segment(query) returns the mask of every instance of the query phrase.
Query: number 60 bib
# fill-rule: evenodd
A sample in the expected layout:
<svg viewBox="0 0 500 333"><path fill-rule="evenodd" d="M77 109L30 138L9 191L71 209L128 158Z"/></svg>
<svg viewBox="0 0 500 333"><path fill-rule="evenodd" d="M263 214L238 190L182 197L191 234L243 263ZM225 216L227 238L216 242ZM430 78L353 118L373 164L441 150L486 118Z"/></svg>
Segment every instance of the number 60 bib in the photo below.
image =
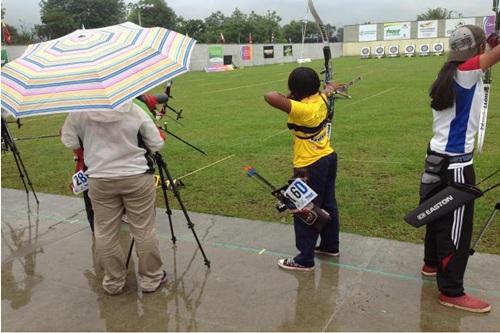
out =
<svg viewBox="0 0 500 333"><path fill-rule="evenodd" d="M296 207L296 208L300 210L307 206L313 199L317 197L317 193L312 189L301 179L297 178L289 186L284 193L285 197L292 201Z"/></svg>

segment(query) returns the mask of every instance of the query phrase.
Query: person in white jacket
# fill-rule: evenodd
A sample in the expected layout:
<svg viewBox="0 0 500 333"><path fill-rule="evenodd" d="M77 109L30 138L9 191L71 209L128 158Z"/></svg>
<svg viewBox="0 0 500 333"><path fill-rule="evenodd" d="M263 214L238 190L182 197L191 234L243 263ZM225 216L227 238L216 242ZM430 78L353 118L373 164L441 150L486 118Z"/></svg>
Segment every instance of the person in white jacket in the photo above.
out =
<svg viewBox="0 0 500 333"><path fill-rule="evenodd" d="M167 274L162 268L163 263L160 256L158 240L155 233L155 201L156 193L153 163L150 153L157 151L164 145L164 139L152 119L138 106L130 102L113 111L69 113L61 131L61 139L64 145L71 149L83 149L85 163L88 168L85 172L89 179L89 192L95 216L94 225L95 249L97 260L104 268L103 289L112 296L121 293L126 282L126 259L121 247L119 237L122 214L125 208L129 222L129 227L135 240L137 255L139 259L138 269L140 289L144 292L154 292L167 280Z"/></svg>

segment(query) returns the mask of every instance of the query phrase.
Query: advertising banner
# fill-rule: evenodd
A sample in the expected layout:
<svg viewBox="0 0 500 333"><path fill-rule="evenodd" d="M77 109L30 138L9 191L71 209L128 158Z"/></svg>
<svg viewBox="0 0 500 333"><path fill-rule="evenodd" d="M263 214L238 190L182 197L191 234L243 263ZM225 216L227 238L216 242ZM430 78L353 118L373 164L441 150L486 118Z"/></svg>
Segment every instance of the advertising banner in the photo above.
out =
<svg viewBox="0 0 500 333"><path fill-rule="evenodd" d="M6 49L1 49L1 66L2 66L7 63L8 63L9 59L8 60L8 55Z"/></svg>
<svg viewBox="0 0 500 333"><path fill-rule="evenodd" d="M293 46L291 45L284 45L283 48L283 56L286 57L293 56Z"/></svg>
<svg viewBox="0 0 500 333"><path fill-rule="evenodd" d="M209 56L209 66L218 64L223 65L223 48L224 47L215 45L216 46L209 46L208 50Z"/></svg>
<svg viewBox="0 0 500 333"><path fill-rule="evenodd" d="M274 58L274 46L270 45L268 46L264 46L263 49L263 57L266 58Z"/></svg>
<svg viewBox="0 0 500 333"><path fill-rule="evenodd" d="M409 22L397 22L395 23L384 23L384 40L410 39L411 27L411 23Z"/></svg>
<svg viewBox="0 0 500 333"><path fill-rule="evenodd" d="M495 16L487 16L483 18L483 28L485 32L486 36L488 36L495 31Z"/></svg>
<svg viewBox="0 0 500 333"><path fill-rule="evenodd" d="M377 24L369 24L367 25L360 25L359 28L359 41L376 41L377 39Z"/></svg>
<svg viewBox="0 0 500 333"><path fill-rule="evenodd" d="M418 38L436 38L438 34L438 21L436 20L428 20L426 21L419 21L417 22L418 30Z"/></svg>
<svg viewBox="0 0 500 333"><path fill-rule="evenodd" d="M249 61L252 60L252 53L253 55L252 49L252 45L246 45L241 47L241 59L245 61Z"/></svg>
<svg viewBox="0 0 500 333"><path fill-rule="evenodd" d="M447 19L445 25L445 36L450 36L453 31L459 26L464 25L474 25L475 23L475 18L458 18L456 19Z"/></svg>

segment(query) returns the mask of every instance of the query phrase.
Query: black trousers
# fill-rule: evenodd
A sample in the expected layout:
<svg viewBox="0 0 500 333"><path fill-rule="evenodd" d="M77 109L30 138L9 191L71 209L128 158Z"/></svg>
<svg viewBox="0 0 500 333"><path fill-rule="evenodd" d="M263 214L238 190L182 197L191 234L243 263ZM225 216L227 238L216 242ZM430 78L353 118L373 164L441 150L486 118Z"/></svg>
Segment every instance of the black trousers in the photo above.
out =
<svg viewBox="0 0 500 333"><path fill-rule="evenodd" d="M473 228L474 200L472 202L461 207L440 219L426 225L425 246L425 255L424 260L427 266L438 267L437 278L437 284L440 291L447 296L454 297L460 296L464 294L463 279L468 260ZM449 181L474 185L475 183L475 174L473 164L465 167L447 170L446 175Z"/></svg>
<svg viewBox="0 0 500 333"><path fill-rule="evenodd" d="M318 238L321 237L320 246L324 251L335 252L339 251L339 217L335 193L335 186L337 170L337 155L335 152L324 157L307 167L308 173L308 184L318 195L313 202L321 208L329 213L331 219L323 228L320 232L314 227L305 223L297 217L294 218L294 225L296 246L300 253L294 258L295 262L307 267L314 267L314 252Z"/></svg>

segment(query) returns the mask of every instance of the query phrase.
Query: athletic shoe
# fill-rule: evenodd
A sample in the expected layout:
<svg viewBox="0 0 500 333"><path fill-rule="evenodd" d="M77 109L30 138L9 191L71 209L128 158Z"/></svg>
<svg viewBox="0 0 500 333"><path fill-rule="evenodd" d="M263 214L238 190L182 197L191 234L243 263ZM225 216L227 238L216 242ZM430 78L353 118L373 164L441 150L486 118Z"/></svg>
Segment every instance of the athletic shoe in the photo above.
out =
<svg viewBox="0 0 500 333"><path fill-rule="evenodd" d="M421 273L423 275L429 277L433 277L437 275L437 273L438 269L425 264L422 266Z"/></svg>
<svg viewBox="0 0 500 333"><path fill-rule="evenodd" d="M159 284L156 288L152 289L148 289L142 288L142 292L145 293L149 293L154 292L160 288L162 284L164 284L167 280L167 273L164 269L163 272L162 270L163 274Z"/></svg>
<svg viewBox="0 0 500 333"><path fill-rule="evenodd" d="M334 252L330 252L322 250L320 247L316 247L314 251L315 254L319 254L333 257L337 257L341 254L340 253L339 251Z"/></svg>
<svg viewBox="0 0 500 333"><path fill-rule="evenodd" d="M289 258L287 259L280 259L278 262L279 267L289 270L308 271L313 271L315 266L307 267L299 264L295 262L293 258Z"/></svg>
<svg viewBox="0 0 500 333"><path fill-rule="evenodd" d="M450 307L453 307L461 309L472 312L480 313L489 312L491 309L491 305L479 299L474 297L467 294L457 297L450 297L445 295L441 293L439 299L440 304Z"/></svg>

